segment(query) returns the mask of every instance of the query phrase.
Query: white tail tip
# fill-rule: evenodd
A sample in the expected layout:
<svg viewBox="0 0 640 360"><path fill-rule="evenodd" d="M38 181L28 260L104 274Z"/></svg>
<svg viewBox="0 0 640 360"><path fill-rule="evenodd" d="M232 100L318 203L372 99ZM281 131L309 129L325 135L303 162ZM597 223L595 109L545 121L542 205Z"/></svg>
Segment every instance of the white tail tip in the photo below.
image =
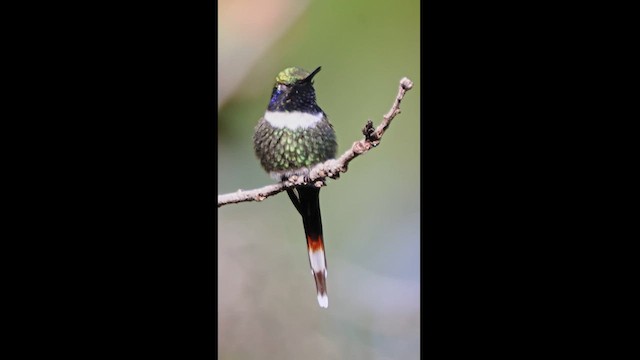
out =
<svg viewBox="0 0 640 360"><path fill-rule="evenodd" d="M317 297L320 307L324 308L328 308L328 296L325 294L318 294Z"/></svg>

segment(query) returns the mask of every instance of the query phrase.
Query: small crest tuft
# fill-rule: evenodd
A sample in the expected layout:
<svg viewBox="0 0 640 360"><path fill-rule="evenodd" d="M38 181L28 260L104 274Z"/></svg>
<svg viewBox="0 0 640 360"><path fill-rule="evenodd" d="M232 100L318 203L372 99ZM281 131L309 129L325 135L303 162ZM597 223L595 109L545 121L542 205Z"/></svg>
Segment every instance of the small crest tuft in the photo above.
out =
<svg viewBox="0 0 640 360"><path fill-rule="evenodd" d="M276 84L292 85L297 82L301 81L305 79L311 75L315 75L319 71L319 67L315 72L311 73L301 68L297 67L290 67L283 70L277 75L276 80Z"/></svg>

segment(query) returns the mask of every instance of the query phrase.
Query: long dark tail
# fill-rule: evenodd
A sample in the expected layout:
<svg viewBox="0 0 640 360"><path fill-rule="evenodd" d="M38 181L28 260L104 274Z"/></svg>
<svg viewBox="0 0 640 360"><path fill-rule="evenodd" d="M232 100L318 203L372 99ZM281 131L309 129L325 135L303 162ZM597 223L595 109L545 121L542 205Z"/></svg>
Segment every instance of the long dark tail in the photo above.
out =
<svg viewBox="0 0 640 360"><path fill-rule="evenodd" d="M296 188L298 196L290 189L286 191L302 217L306 236L310 265L315 280L317 291L317 298L320 306L324 308L328 308L328 300L326 282L327 273L326 260L323 240L322 227L319 198L319 193L320 189L316 187L307 186Z"/></svg>

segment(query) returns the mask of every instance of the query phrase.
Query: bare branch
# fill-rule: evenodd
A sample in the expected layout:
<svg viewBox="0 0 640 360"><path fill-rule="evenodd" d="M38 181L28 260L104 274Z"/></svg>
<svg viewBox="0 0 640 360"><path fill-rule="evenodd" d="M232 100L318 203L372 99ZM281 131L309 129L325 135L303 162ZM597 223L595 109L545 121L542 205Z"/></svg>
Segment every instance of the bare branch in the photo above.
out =
<svg viewBox="0 0 640 360"><path fill-rule="evenodd" d="M406 92L412 89L413 85L412 81L405 77L400 80L400 84L397 96L389 112L383 117L383 121L374 130L372 121L368 120L363 129L364 139L354 142L351 148L349 149L337 159L330 159L313 167L310 171L308 177L293 176L282 182L251 190L239 190L236 192L222 195L218 195L218 207L229 204L252 201L262 201L269 197L277 194L289 188L304 185L313 184L318 187L324 186L327 177L337 179L340 174L347 171L349 162L358 156L367 152L372 148L377 146L380 142L382 137L392 121L400 112L400 104Z"/></svg>

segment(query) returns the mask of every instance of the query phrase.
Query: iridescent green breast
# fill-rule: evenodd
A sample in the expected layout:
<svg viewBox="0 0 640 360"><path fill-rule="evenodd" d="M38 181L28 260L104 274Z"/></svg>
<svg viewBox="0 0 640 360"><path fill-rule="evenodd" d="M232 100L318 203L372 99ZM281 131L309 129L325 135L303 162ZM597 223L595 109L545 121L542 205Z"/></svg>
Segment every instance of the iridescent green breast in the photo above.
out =
<svg viewBox="0 0 640 360"><path fill-rule="evenodd" d="M254 149L264 169L269 172L300 173L316 164L335 157L337 149L337 144L334 130L326 120L318 122L315 126L306 128L300 127L293 129L286 127L275 127L263 118L257 126L254 136Z"/></svg>

